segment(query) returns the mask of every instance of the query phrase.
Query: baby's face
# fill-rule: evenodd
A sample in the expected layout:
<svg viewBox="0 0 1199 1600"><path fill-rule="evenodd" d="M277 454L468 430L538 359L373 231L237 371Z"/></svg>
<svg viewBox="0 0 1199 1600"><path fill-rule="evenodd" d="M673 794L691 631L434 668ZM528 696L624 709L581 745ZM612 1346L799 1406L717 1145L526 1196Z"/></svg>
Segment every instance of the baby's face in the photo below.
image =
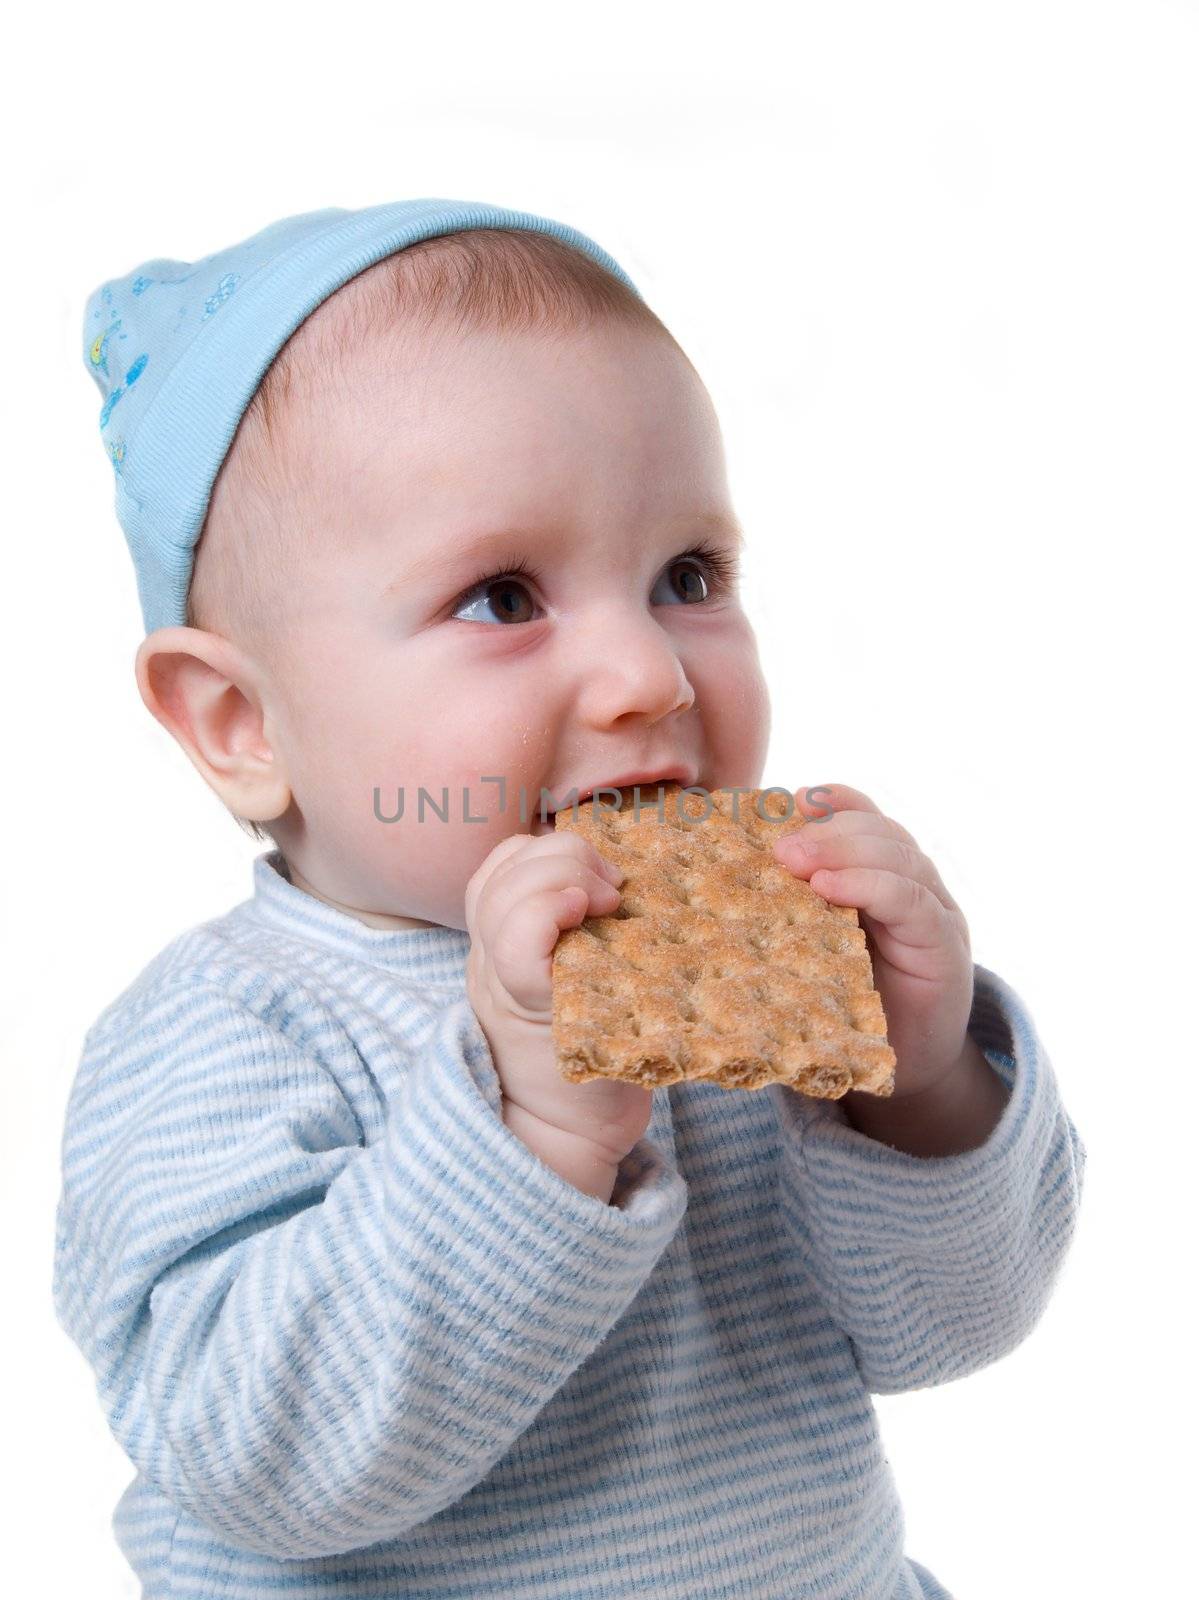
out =
<svg viewBox="0 0 1199 1600"><path fill-rule="evenodd" d="M705 543L735 563L740 535L729 498L718 426L701 382L674 349L644 332L610 325L572 334L408 333L356 366L350 399L309 439L319 524L302 569L282 576L285 625L270 670L272 738L294 801L276 829L295 881L377 926L440 923L463 928L466 883L493 847L512 834L539 832L538 807L631 775L670 776L708 788L759 783L768 739L769 707L754 636L735 591L692 547Z"/></svg>

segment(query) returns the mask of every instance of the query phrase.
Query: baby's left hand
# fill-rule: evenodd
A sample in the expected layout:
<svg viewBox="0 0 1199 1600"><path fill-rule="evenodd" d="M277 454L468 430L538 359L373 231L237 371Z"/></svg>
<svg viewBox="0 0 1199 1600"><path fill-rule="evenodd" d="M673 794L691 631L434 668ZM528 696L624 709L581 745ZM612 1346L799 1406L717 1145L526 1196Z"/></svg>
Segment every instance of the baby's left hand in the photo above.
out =
<svg viewBox="0 0 1199 1600"><path fill-rule="evenodd" d="M845 785L827 785L795 792L795 813L809 818L804 826L779 838L773 846L774 857L828 901L858 909L887 1023L887 1038L897 1057L893 1100L924 1090L951 1073L963 1055L973 994L973 964L966 918L943 884L935 867L903 826L883 815L869 797Z"/></svg>

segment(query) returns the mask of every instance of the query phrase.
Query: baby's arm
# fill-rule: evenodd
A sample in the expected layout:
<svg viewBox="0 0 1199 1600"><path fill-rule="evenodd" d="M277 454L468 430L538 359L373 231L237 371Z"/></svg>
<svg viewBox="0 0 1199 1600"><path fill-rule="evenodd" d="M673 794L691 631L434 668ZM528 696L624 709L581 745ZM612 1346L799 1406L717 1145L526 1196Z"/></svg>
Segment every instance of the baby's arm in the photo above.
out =
<svg viewBox="0 0 1199 1600"><path fill-rule="evenodd" d="M135 1015L106 1015L89 1034L68 1111L53 1287L58 1318L94 1369L110 1427L137 1468L174 1504L238 1546L284 1558L330 1556L402 1535L462 1497L488 1473L630 1305L682 1218L686 1185L643 1144L633 1154L621 1205L607 1205L560 1178L506 1128L486 1041L465 998L440 1012L375 1143L364 1145L361 1121L340 1084L357 1081L353 1096L378 1090L333 1018L296 1017L293 1000L205 973L179 983Z"/></svg>
<svg viewBox="0 0 1199 1600"><path fill-rule="evenodd" d="M894 1393L945 1382L982 1368L1017 1347L1041 1316L1075 1230L1086 1151L1059 1098L1054 1072L1022 1002L1000 978L977 964L969 1032L1011 1091L998 1123L981 1146L952 1156L923 1158L897 1150L852 1128L841 1108L771 1085L784 1128L780 1192L783 1214L803 1270L816 1284L834 1320L850 1337L865 1383L875 1393Z"/></svg>

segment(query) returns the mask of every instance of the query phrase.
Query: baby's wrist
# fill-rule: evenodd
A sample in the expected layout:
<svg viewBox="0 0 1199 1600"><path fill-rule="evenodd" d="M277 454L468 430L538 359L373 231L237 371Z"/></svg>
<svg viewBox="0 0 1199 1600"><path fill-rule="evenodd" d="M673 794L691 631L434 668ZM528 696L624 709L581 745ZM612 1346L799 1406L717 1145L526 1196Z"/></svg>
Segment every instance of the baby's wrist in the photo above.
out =
<svg viewBox="0 0 1199 1600"><path fill-rule="evenodd" d="M545 1121L504 1096L502 1103L502 1116L505 1124L541 1161L582 1192L608 1203L615 1185L619 1163L613 1159L611 1152L602 1149L586 1138Z"/></svg>

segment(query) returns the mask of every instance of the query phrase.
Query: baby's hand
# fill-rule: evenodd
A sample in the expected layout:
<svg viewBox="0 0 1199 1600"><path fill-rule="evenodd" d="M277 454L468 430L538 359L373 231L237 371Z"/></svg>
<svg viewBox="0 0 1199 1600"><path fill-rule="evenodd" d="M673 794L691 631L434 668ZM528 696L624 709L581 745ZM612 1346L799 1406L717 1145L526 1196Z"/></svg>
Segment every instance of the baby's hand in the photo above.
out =
<svg viewBox="0 0 1199 1600"><path fill-rule="evenodd" d="M577 926L585 916L612 913L621 898L615 885L624 876L581 836L567 833L540 836L514 835L501 842L481 864L466 886L465 910L471 944L467 965L467 995L489 1044L505 1100L542 1122L590 1145L614 1167L646 1132L652 1109L652 1089L605 1078L575 1084L564 1078L557 1065L552 1037L552 954L561 930Z"/></svg>
<svg viewBox="0 0 1199 1600"><path fill-rule="evenodd" d="M872 960L874 983L882 999L889 1041L897 1057L893 1102L941 1081L956 1068L967 1046L967 1027L973 996L973 964L966 917L945 887L936 868L904 827L884 815L869 797L843 784L795 791L796 811L809 819L804 827L781 836L773 845L773 856L829 902L856 907Z"/></svg>

